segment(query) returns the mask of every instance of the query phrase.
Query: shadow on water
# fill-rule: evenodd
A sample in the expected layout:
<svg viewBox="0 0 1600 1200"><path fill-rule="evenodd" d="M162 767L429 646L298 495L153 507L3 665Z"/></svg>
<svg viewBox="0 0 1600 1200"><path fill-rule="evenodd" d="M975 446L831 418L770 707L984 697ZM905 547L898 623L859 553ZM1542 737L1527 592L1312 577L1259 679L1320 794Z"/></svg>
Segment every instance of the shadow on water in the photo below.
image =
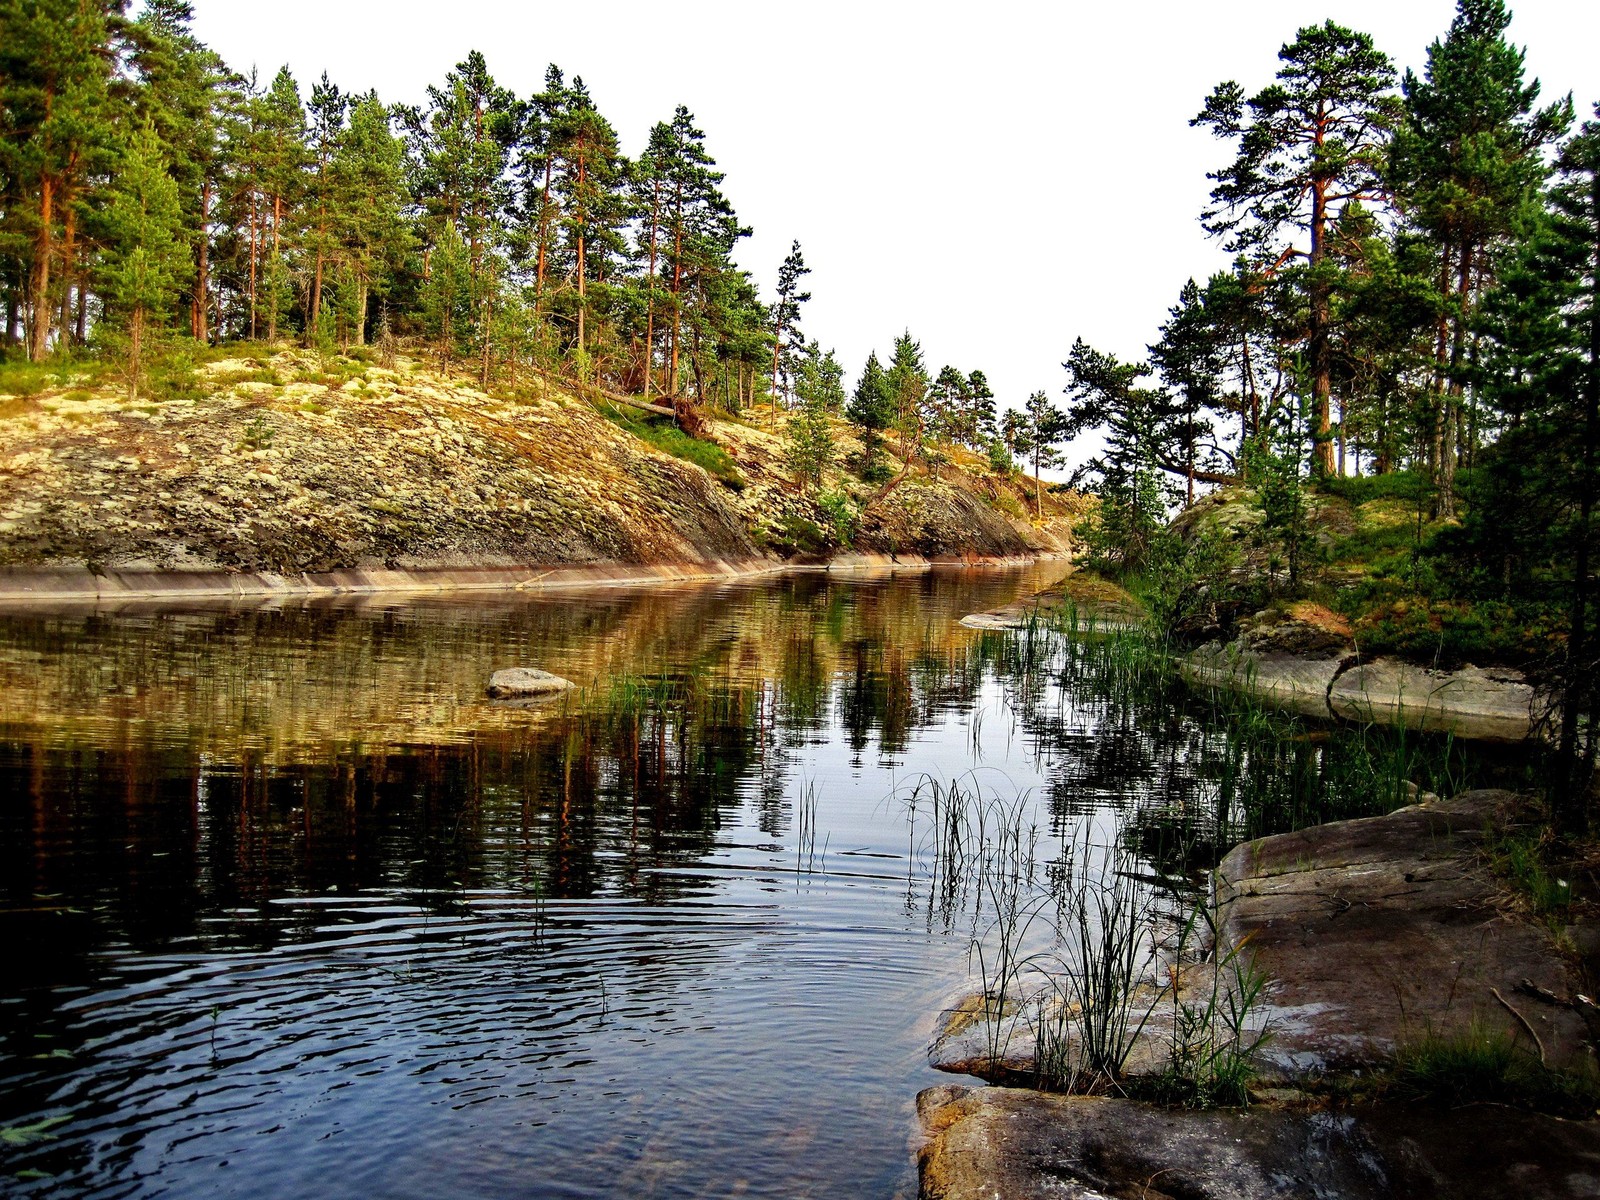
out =
<svg viewBox="0 0 1600 1200"><path fill-rule="evenodd" d="M1117 639L1070 640L1043 628L979 635L955 623L1050 581L1038 571L954 572L861 582L809 575L742 585L322 606L15 614L0 618L0 944L9 967L0 995L0 1169L22 1193L299 1195L338 1190L369 1195L885 1195L914 1190L906 1141L934 1011L967 982L984 878L982 838L963 846L950 782L1009 807L1011 870L1067 871L1061 852L1089 822L1115 830L1166 873L1192 868L1225 842L1351 805L1360 752L1407 778L1435 769L1441 750L1295 727L1185 693ZM523 708L483 698L490 671L517 663L550 668L580 685L557 700ZM1478 768L1447 747L1442 761L1463 781Z"/></svg>

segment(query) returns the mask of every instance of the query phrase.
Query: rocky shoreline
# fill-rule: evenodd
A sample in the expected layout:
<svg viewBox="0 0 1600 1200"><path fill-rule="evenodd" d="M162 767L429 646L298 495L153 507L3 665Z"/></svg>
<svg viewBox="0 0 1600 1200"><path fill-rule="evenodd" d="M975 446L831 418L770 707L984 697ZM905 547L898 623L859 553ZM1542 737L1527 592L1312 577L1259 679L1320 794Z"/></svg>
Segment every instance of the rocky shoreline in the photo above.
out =
<svg viewBox="0 0 1600 1200"><path fill-rule="evenodd" d="M176 395L130 402L124 391L84 381L28 396L0 396L0 568L7 591L41 589L15 573L55 575L57 592L128 592L124 577L181 576L183 589L220 593L448 586L513 586L547 572L590 570L586 583L629 571L698 578L860 554L909 562L1003 560L1065 554L1071 546L1072 498L1045 496L1042 515L1030 520L1032 492L963 450L937 468L915 463L881 486L836 469L823 482L834 507L795 485L787 464L786 414L749 413L708 417L705 440L691 441L665 426L641 427L621 408L541 384L503 393L403 358L386 367L367 360L284 351L209 361ZM842 421L834 428L842 465L858 448ZM58 583L74 573L112 581L104 584Z"/></svg>
<svg viewBox="0 0 1600 1200"><path fill-rule="evenodd" d="M1594 1073L1600 1011L1582 992L1600 954L1596 930L1578 926L1557 935L1522 912L1514 894L1487 866L1483 846L1490 832L1528 820L1525 802L1509 792L1483 791L1406 808L1382 817L1335 823L1241 845L1218 868L1219 942L1214 959L1245 952L1270 981L1261 1017L1272 1034L1260 1057L1253 1108L1186 1112L1101 1096L1061 1096L1014 1088L934 1087L918 1097L926 1141L919 1155L922 1195L930 1200L1049 1196L1216 1197L1455 1195L1537 1197L1594 1196L1600 1188L1600 1121L1571 1119L1486 1102L1464 1112L1424 1100L1397 1099L1364 1084L1391 1067L1400 1048L1421 1038L1504 1037L1551 1069ZM1161 1048L1146 1045L1129 1060L1133 1072L1158 1070ZM935 1065L971 1071L942 1038L935 1048ZM968 1031L960 1041L981 1045L984 1036Z"/></svg>
<svg viewBox="0 0 1600 1200"><path fill-rule="evenodd" d="M398 593L477 591L544 591L570 588L708 582L796 572L867 575L925 572L937 568L997 568L1018 567L1058 557L1054 555L933 557L850 554L817 561L786 561L770 558L650 564L517 565L494 562L408 569L372 567L317 573L280 574L259 572L127 570L92 571L81 567L0 569L0 607L69 603L113 604L135 602L283 599Z"/></svg>

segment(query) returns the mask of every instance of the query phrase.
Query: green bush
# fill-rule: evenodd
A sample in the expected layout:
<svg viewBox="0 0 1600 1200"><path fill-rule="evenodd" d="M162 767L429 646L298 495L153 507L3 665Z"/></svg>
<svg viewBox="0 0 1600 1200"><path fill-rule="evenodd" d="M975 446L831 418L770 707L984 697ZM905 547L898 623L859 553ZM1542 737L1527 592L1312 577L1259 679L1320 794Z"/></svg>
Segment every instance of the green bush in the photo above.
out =
<svg viewBox="0 0 1600 1200"><path fill-rule="evenodd" d="M1431 600L1421 597L1407 597L1380 603L1355 616L1355 642L1365 655L1390 654L1451 669L1467 663L1521 665L1544 659L1559 648L1563 619L1559 610L1493 601Z"/></svg>
<svg viewBox="0 0 1600 1200"><path fill-rule="evenodd" d="M833 540L839 547L847 547L852 544L859 525L859 512L848 496L842 492L825 492L818 499L818 504L829 524Z"/></svg>

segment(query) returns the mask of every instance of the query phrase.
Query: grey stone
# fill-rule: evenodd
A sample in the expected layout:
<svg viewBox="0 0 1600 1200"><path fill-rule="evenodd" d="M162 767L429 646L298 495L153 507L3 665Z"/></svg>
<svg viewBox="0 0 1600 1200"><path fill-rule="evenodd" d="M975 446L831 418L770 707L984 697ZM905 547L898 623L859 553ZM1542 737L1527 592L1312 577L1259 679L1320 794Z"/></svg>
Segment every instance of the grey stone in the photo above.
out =
<svg viewBox="0 0 1600 1200"><path fill-rule="evenodd" d="M575 687L571 681L543 670L523 667L516 667L493 672L486 691L491 698L513 698L537 696L558 693Z"/></svg>
<svg viewBox="0 0 1600 1200"><path fill-rule="evenodd" d="M1328 692L1328 706L1335 715L1352 720L1404 725L1413 728L1484 740L1520 741L1529 737L1540 711L1534 689L1516 670L1465 667L1449 673L1390 659L1380 659L1353 667L1334 680Z"/></svg>

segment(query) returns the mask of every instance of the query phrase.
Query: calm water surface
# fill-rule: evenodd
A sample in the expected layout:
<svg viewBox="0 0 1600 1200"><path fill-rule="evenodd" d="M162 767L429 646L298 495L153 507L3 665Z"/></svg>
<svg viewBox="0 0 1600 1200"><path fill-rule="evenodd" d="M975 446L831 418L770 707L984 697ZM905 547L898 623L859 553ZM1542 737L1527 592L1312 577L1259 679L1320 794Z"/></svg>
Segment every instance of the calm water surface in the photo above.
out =
<svg viewBox="0 0 1600 1200"><path fill-rule="evenodd" d="M108 1196L892 1196L913 1194L914 1094L940 1080L924 1062L936 1010L968 982L971 927L934 900L926 846L906 799L919 778L965 776L1008 796L1030 789L1039 828L1055 835L1079 816L1167 785L1145 739L1017 669L1005 636L965 631L956 619L1038 589L1060 571L1038 568L861 580L808 576L732 585L282 607L0 614L0 1128L0 1176L16 1194ZM495 667L539 664L580 682L583 692L533 708L493 705L481 692Z"/></svg>

